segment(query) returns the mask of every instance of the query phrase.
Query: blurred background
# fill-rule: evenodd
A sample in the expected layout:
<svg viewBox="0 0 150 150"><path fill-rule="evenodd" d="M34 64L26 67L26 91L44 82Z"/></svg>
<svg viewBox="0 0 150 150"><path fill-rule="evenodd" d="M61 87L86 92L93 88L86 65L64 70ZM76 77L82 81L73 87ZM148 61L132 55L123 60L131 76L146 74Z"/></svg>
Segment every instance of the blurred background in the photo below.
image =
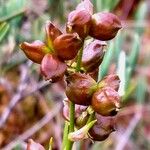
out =
<svg viewBox="0 0 150 150"><path fill-rule="evenodd" d="M46 21L50 20L64 32L67 14L74 9L81 0L0 0L0 149L5 150L21 150L25 148L27 140L30 138L43 145L44 145L47 149L50 137L54 137L53 149L61 149L62 133L64 122L61 112L62 112L62 101L65 97L64 92L64 84L60 82L59 83L51 84L45 81L40 74L39 65L33 63L25 57L24 53L18 47L19 43L25 41L44 40L44 26ZM123 28L116 37L108 43L107 51L99 72L99 78L103 78L106 74L117 73L121 79L121 87L119 92L122 96L122 108L117 116L117 131L111 134L111 136L106 140L102 142L96 142L89 145L90 141L84 141L81 143L76 143L75 149L87 150L150 150L150 66L150 0L91 0L95 7L95 12L104 11L114 12L122 20Z"/></svg>

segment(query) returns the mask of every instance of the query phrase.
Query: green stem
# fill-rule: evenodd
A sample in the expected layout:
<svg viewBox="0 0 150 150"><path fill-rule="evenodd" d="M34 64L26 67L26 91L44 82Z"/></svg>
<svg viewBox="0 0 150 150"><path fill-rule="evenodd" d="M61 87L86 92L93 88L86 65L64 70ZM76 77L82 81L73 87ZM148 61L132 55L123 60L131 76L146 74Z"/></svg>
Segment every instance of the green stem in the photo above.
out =
<svg viewBox="0 0 150 150"><path fill-rule="evenodd" d="M74 122L75 108L75 104L74 103L70 101L70 125L69 132L73 132L74 130Z"/></svg>
<svg viewBox="0 0 150 150"><path fill-rule="evenodd" d="M74 120L75 110L75 104L74 103L70 101L70 124L69 133L70 133L74 131L74 122L75 118ZM79 52L77 60L76 72L79 72L81 67L82 58L83 50L83 45ZM67 148L66 150L71 150L72 148L73 142L69 140L68 139Z"/></svg>
<svg viewBox="0 0 150 150"><path fill-rule="evenodd" d="M70 101L70 122L69 133L73 132L74 130L74 122L75 108L75 104L74 103ZM72 141L68 140L67 146L67 150L71 150L73 143ZM68 139L68 136L67 137Z"/></svg>
<svg viewBox="0 0 150 150"><path fill-rule="evenodd" d="M64 132L63 136L63 140L62 149L64 150L68 141L68 137L69 127L69 122L67 121L65 121Z"/></svg>
<svg viewBox="0 0 150 150"><path fill-rule="evenodd" d="M91 114L90 115L86 124L87 124L94 120L95 114L94 112Z"/></svg>
<svg viewBox="0 0 150 150"><path fill-rule="evenodd" d="M82 56L83 55L83 45L82 48L80 49L79 54L77 60L76 72L79 72L81 68ZM84 45L84 44L83 44Z"/></svg>

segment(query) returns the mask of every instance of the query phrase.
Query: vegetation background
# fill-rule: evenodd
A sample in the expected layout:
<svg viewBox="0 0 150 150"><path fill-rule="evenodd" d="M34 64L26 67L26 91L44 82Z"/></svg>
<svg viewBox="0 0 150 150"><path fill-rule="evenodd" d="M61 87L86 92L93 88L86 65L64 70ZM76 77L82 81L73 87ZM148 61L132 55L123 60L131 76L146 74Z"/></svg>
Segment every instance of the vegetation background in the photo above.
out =
<svg viewBox="0 0 150 150"><path fill-rule="evenodd" d="M54 24L62 29L65 27L65 23L68 13L75 8L79 0L0 0L0 149L7 150L20 150L25 149L27 140L31 138L45 146L48 147L50 137L54 137L53 149L61 149L62 135L62 130L64 122L61 114L62 108L62 101L65 97L64 92L64 86L62 82L51 84L43 80L42 76L40 75L39 66L28 60L18 46L21 42L26 41L30 42L37 39L44 40L44 25L47 20L51 20ZM150 150L150 144L150 66L150 0L91 0L95 7L95 12L104 11L109 11L114 13L119 16L122 21L123 28L115 39L108 43L106 55L99 70L99 78L101 78L105 75L110 73L117 72L121 79L121 84L120 93L122 96L122 108L117 116L117 131L112 134L106 141L100 142L90 143L90 141L84 141L75 144L75 149L102 150Z"/></svg>

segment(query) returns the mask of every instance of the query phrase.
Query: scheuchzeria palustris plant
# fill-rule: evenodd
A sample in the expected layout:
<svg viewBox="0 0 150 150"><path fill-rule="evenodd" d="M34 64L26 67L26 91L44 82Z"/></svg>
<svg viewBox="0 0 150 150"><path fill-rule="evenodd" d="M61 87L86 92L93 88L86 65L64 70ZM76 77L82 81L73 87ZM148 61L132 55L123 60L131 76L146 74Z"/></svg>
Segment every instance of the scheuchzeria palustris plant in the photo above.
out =
<svg viewBox="0 0 150 150"><path fill-rule="evenodd" d="M105 41L113 39L116 35L119 29L121 29L121 22L117 16L111 13L105 12L101 12L93 14L93 6L90 0L83 0L76 8L76 9L69 14L68 19L66 25L66 33L63 33L49 21L46 23L45 28L46 36L44 42L38 40L31 43L25 42L21 43L20 47L24 52L27 57L34 62L40 64L41 73L45 78L51 82L56 82L60 80L66 81L66 98L64 102L63 114L64 118L69 125L68 130L64 132L64 135L67 135L62 148L67 150L71 149L74 141L78 141L87 138L89 138L94 141L102 141L106 139L115 129L115 117L120 107L120 97L117 91L118 91L120 81L118 76L114 74L109 75L104 77L101 81L97 82L98 73L98 69L102 61L105 54L105 49L106 43ZM33 141L28 144L28 150L30 150ZM87 37L92 39L87 44Z"/></svg>

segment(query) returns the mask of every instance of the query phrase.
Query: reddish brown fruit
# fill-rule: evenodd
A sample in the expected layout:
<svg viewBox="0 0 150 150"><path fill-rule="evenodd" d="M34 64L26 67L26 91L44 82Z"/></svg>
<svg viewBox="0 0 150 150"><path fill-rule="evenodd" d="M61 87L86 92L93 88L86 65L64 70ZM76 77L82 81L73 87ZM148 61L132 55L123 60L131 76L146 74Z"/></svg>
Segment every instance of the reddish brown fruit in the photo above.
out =
<svg viewBox="0 0 150 150"><path fill-rule="evenodd" d="M120 107L120 98L118 93L113 89L109 87L104 87L106 88L99 89L93 94L92 101L92 106L95 112L104 116L113 116L117 114L118 110Z"/></svg>
<svg viewBox="0 0 150 150"><path fill-rule="evenodd" d="M78 33L79 36L83 39L89 34L89 30L91 25L91 16L87 10L75 10L71 12L68 17L68 23L67 21L66 31L69 33L74 33L74 32Z"/></svg>
<svg viewBox="0 0 150 150"><path fill-rule="evenodd" d="M53 42L56 38L62 34L62 32L57 28L49 21L48 21L45 26L46 36L46 42L49 48L53 49Z"/></svg>
<svg viewBox="0 0 150 150"><path fill-rule="evenodd" d="M107 44L103 41L95 40L89 44L84 48L83 53L82 61L82 65L86 70L87 72L91 72L95 70L97 68L98 68L102 61L105 53L104 48L106 45Z"/></svg>
<svg viewBox="0 0 150 150"><path fill-rule="evenodd" d="M79 50L82 46L82 42L77 34L63 34L59 36L54 40L54 48L56 53L60 59L65 60L70 60L74 58L75 58L75 57L77 54Z"/></svg>
<svg viewBox="0 0 150 150"><path fill-rule="evenodd" d="M112 88L116 91L118 91L120 82L120 80L118 76L119 75L114 74L110 74L110 75L103 77L105 78L98 83L99 87L103 87L108 86Z"/></svg>
<svg viewBox="0 0 150 150"><path fill-rule="evenodd" d="M98 114L96 114L96 117L97 121L93 127L89 130L90 138L91 136L92 140L97 141L102 141L106 139L113 131L115 131L114 125L115 127L115 122L113 117L105 117Z"/></svg>
<svg viewBox="0 0 150 150"><path fill-rule="evenodd" d="M103 12L101 13L97 13L92 16L92 21L90 29L90 31L89 35L92 36L92 37L103 41L103 40L106 41L104 40L109 40L113 39L116 35L119 29L121 29L122 25L121 27L121 22L117 16L111 13Z"/></svg>
<svg viewBox="0 0 150 150"><path fill-rule="evenodd" d="M49 50L44 43L38 40L37 40L31 43L25 42L24 42L20 44L20 48L22 49L27 57L34 62L40 64L45 54L49 52Z"/></svg>
<svg viewBox="0 0 150 150"><path fill-rule="evenodd" d="M67 67L65 63L61 61L55 56L50 54L46 54L43 59L41 63L41 71L42 75L44 75L46 79L47 80L51 79L53 83L54 82L57 81L63 78L64 75Z"/></svg>
<svg viewBox="0 0 150 150"><path fill-rule="evenodd" d="M77 73L75 73L70 76L69 76L67 80L68 80L68 84L66 90L66 94L69 100L70 100L76 104L83 105L90 105L91 103L91 99L93 94L97 88L97 84L95 80L90 77L89 75Z"/></svg>

